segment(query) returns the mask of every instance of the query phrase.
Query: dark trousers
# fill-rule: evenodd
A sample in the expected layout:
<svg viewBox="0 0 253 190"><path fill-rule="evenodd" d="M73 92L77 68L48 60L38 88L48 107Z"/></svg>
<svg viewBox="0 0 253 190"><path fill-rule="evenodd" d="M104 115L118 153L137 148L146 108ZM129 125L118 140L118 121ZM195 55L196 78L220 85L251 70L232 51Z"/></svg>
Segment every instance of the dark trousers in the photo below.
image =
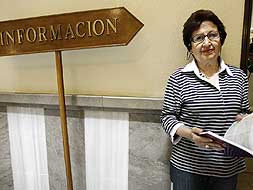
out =
<svg viewBox="0 0 253 190"><path fill-rule="evenodd" d="M208 176L200 175L182 171L177 169L171 165L170 166L170 170L171 180L173 184L173 190L236 190L237 180L237 175L230 177L225 178Z"/></svg>

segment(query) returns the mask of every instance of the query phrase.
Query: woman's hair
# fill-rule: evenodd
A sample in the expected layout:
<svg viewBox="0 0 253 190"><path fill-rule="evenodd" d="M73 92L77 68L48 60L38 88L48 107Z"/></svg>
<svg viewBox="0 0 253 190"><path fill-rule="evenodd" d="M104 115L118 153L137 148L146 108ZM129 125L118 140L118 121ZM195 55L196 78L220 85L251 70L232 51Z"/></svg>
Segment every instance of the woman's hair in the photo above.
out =
<svg viewBox="0 0 253 190"><path fill-rule="evenodd" d="M217 27L220 36L221 44L222 45L223 45L227 34L224 26L220 19L211 11L209 10L199 10L195 12L191 14L191 15L184 24L183 35L183 39L184 43L188 50L189 52L191 49L191 43L192 33L199 28L203 21L210 21L214 23Z"/></svg>

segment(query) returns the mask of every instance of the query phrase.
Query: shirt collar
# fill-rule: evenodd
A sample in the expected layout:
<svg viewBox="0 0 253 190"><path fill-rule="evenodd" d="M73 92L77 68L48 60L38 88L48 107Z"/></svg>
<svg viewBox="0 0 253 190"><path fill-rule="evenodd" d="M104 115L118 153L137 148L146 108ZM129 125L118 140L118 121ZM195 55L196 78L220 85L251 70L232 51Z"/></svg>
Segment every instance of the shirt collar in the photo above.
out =
<svg viewBox="0 0 253 190"><path fill-rule="evenodd" d="M182 71L185 72L191 72L193 71L196 75L200 75L200 72L194 59L184 67ZM229 68L228 65L225 64L224 60L221 59L220 66L220 68L219 73L223 72L225 69L226 71L228 74L228 75L233 76L233 74Z"/></svg>

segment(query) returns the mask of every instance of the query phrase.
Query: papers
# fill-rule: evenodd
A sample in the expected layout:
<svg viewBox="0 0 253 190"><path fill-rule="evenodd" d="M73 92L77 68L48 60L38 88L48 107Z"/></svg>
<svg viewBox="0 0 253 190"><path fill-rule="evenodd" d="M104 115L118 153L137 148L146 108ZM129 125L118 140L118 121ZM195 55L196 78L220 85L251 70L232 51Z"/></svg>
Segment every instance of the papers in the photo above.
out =
<svg viewBox="0 0 253 190"><path fill-rule="evenodd" d="M243 118L242 120L238 122L234 122L231 126L227 131L224 137L222 137L210 131L204 132L203 132L199 135L204 136L213 139L215 142L220 144L225 147L224 154L228 156L247 157L253 157L253 113L252 113Z"/></svg>

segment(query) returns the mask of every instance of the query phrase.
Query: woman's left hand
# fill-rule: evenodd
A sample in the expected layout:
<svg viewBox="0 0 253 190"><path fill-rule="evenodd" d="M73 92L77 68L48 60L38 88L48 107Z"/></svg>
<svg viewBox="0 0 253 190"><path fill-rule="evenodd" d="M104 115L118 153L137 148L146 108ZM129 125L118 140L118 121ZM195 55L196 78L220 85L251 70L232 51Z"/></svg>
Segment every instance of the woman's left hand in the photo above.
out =
<svg viewBox="0 0 253 190"><path fill-rule="evenodd" d="M236 121L238 122L242 120L247 114L245 114L239 113L241 114L237 114L235 118Z"/></svg>

